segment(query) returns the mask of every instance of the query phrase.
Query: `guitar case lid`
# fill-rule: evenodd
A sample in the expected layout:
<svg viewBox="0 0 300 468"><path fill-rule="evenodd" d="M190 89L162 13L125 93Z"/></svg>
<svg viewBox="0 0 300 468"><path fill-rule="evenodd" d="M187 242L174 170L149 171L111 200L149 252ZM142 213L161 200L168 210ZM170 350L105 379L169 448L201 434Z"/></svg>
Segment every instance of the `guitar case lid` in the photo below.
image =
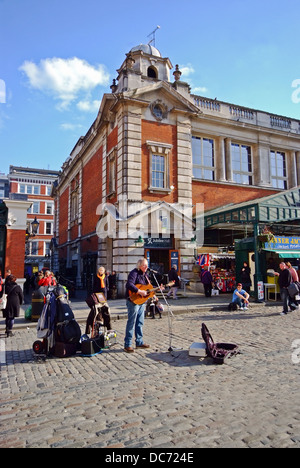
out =
<svg viewBox="0 0 300 468"><path fill-rule="evenodd" d="M230 358L230 357L235 355L239 352L237 344L227 343L215 343L206 325L202 323L201 331L203 339L206 344L207 355L213 359L216 364L223 364L226 358Z"/></svg>

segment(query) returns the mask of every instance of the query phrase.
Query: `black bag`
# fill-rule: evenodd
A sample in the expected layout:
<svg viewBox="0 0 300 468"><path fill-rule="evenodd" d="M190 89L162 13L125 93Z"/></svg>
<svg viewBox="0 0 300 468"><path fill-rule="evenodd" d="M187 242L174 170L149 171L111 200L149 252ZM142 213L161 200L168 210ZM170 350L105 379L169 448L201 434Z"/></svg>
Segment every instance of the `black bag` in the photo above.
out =
<svg viewBox="0 0 300 468"><path fill-rule="evenodd" d="M208 356L211 357L216 364L224 364L225 359L229 358L235 355L239 352L237 344L223 343L214 343L213 339L210 334L208 329L204 323L202 323L202 328L201 330L203 339L206 344L206 351Z"/></svg>
<svg viewBox="0 0 300 468"><path fill-rule="evenodd" d="M52 352L55 357L62 358L69 357L75 355L77 350L77 344L72 343L68 343L56 342L54 347L52 350Z"/></svg>
<svg viewBox="0 0 300 468"><path fill-rule="evenodd" d="M56 310L57 308L56 315L56 322L59 323L72 320L75 318L72 310L66 298L65 297L61 297L56 299Z"/></svg>
<svg viewBox="0 0 300 468"><path fill-rule="evenodd" d="M75 321L77 320L69 320L71 321L67 321L60 323L57 324L55 330L55 338L56 342L59 342L67 344L75 344L79 343L81 335L81 330L79 324Z"/></svg>
<svg viewBox="0 0 300 468"><path fill-rule="evenodd" d="M90 338L83 341L82 340L81 347L81 351L84 356L92 356L97 354L102 353L102 349L104 346L104 335L102 334L95 338Z"/></svg>
<svg viewBox="0 0 300 468"><path fill-rule="evenodd" d="M89 338L82 341L81 346L81 350L83 355L90 356L100 353L103 349L107 349L117 343L117 335L115 331L111 330L104 333L99 334L96 338Z"/></svg>
<svg viewBox="0 0 300 468"><path fill-rule="evenodd" d="M298 296L299 292L299 286L300 286L299 282L292 282L288 287L289 296L294 299L297 294Z"/></svg>
<svg viewBox="0 0 300 468"><path fill-rule="evenodd" d="M238 306L236 302L231 302L228 306L228 311L236 311L238 310Z"/></svg>

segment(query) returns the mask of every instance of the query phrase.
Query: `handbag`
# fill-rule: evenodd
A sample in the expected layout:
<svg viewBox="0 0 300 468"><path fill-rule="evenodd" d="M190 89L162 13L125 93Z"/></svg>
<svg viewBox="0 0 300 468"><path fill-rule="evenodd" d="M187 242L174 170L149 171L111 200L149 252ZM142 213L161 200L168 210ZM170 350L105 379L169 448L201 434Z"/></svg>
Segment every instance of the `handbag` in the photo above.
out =
<svg viewBox="0 0 300 468"><path fill-rule="evenodd" d="M7 294L5 294L5 286L4 284L3 290L3 294L1 298L0 299L0 310L2 310L6 309L7 301Z"/></svg>
<svg viewBox="0 0 300 468"><path fill-rule="evenodd" d="M2 310L6 309L7 303L7 294L3 293L2 297L0 299L0 310Z"/></svg>

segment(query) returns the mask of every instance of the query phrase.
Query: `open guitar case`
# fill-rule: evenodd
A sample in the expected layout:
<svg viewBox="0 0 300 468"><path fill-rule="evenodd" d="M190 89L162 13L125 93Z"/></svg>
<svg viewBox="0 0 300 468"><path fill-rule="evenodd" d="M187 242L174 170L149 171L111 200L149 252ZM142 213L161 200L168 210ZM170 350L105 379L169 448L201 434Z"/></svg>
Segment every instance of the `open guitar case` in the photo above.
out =
<svg viewBox="0 0 300 468"><path fill-rule="evenodd" d="M206 345L206 352L208 357L211 357L216 364L224 364L225 360L239 353L239 349L238 345L229 343L215 343L206 325L202 323L201 331L203 339Z"/></svg>

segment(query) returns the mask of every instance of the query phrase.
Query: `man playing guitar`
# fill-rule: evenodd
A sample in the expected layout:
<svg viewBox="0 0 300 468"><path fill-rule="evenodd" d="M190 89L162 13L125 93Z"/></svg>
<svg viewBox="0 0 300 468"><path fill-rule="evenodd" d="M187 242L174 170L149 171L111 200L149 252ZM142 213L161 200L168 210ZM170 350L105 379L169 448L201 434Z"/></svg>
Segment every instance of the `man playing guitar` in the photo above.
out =
<svg viewBox="0 0 300 468"><path fill-rule="evenodd" d="M137 267L129 273L126 287L126 291L128 318L125 335L125 341L124 350L128 353L133 353L132 343L133 335L135 332L136 348L149 348L150 346L144 343L143 338L144 315L147 299L149 296L149 292L141 288L151 285L150 281L146 273L148 268L148 262L144 257L137 262ZM136 304L133 299L137 297L143 299Z"/></svg>

